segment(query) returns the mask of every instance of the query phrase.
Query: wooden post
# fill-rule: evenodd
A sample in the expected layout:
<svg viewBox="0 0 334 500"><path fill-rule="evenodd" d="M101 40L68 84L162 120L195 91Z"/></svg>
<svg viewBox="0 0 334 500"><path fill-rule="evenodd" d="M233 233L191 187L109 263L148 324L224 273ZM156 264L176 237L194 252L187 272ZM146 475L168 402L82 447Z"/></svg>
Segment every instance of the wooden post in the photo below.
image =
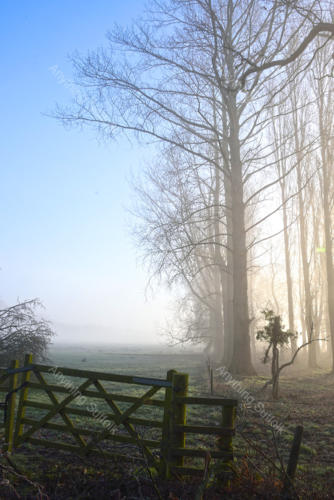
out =
<svg viewBox="0 0 334 500"><path fill-rule="evenodd" d="M236 407L237 406L231 405L227 406L222 406L222 421L221 426L224 430L227 429L233 431L235 429ZM228 474L231 470L231 467L233 460L223 459L224 461L221 465L216 468L216 476L218 480L228 487L229 484ZM232 431L231 435L226 435L222 434L217 441L217 445L219 450L233 455L233 450Z"/></svg>
<svg viewBox="0 0 334 500"><path fill-rule="evenodd" d="M162 436L160 452L160 475L162 479L168 479L170 476L170 444L172 425L172 421L173 411L172 407L173 395L173 387L166 389L165 394L165 402L163 420ZM175 370L169 370L167 373L167 381L173 383L173 377L176 372Z"/></svg>
<svg viewBox="0 0 334 500"><path fill-rule="evenodd" d="M289 460L284 481L283 491L283 495L286 495L289 491L291 487L293 479L294 479L298 461L299 454L302 438L303 430L303 426L300 425L295 428L294 438L290 452Z"/></svg>
<svg viewBox="0 0 334 500"><path fill-rule="evenodd" d="M14 434L15 416L15 410L16 394L14 391L9 397L9 398L6 410L5 435L6 445L6 450L10 453L13 449ZM9 393L13 391L17 388L18 374L15 373L9 376ZM19 364L18 360L11 361L10 368L13 369L19 369Z"/></svg>
<svg viewBox="0 0 334 500"><path fill-rule="evenodd" d="M28 393L28 387L21 388L17 412L17 416L16 423L14 439L14 447L18 444L19 437L23 433L23 429L24 425L20 422L24 418L25 410L25 406L24 404L27 399ZM22 373L21 381L20 385L30 381L31 371L27 371ZM33 357L32 354L26 354L24 361L24 367L31 365L33 361Z"/></svg>
<svg viewBox="0 0 334 500"><path fill-rule="evenodd" d="M174 373L173 378L173 416L172 421L173 427L171 433L171 446L174 448L185 448L185 432L182 430L176 430L175 427L177 425L186 425L186 404L177 401L179 397L186 397L188 393L188 389L189 375L180 373ZM172 465L179 466L184 466L184 456L171 456L171 461Z"/></svg>

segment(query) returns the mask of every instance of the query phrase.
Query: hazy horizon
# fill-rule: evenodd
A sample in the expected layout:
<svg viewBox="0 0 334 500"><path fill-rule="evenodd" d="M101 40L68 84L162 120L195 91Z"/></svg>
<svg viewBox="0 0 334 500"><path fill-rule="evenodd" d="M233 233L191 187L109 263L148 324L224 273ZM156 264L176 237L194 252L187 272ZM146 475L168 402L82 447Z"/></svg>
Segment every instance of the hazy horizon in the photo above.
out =
<svg viewBox="0 0 334 500"><path fill-rule="evenodd" d="M5 119L2 125L2 164L7 166L3 171L0 193L1 233L5 235L0 248L0 276L2 283L1 301L8 306L23 300L39 298L46 308L40 313L55 324L92 325L96 324L113 331L116 341L120 334L129 341L136 336L143 342L151 342L155 339L168 307L168 293L164 291L153 301L152 294L145 296L147 276L128 231L129 209L132 192L127 180L141 168L144 156L142 148L124 139L108 143L99 141L94 132L86 130L66 129L61 123L45 114L54 112L56 103L67 105L73 97L74 89L70 82L73 72L68 56L76 51L84 53L105 43L105 35L115 22L127 24L142 11L141 2L129 0L120 4L102 0L92 10L90 3L80 3L80 17L77 2L69 4L61 0L55 4L25 3L18 9L16 3L4 2L2 15L6 18L1 35L6 49L3 54L2 69L7 78L1 80Z"/></svg>

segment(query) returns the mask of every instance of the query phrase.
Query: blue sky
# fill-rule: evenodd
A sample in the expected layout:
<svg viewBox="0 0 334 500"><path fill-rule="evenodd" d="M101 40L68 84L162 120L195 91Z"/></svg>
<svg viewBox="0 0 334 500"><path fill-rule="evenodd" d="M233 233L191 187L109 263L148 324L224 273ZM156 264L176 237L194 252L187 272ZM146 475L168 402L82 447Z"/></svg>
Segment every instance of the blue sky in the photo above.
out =
<svg viewBox="0 0 334 500"><path fill-rule="evenodd" d="M83 53L105 44L105 34L114 22L125 25L131 22L131 17L141 13L145 4L139 0L100 0L96 2L73 0L26 1L2 0L1 5L1 24L0 37L2 49L1 74L2 118L1 123L0 244L0 299L7 304L13 304L18 297L24 299L39 297L46 307L45 315L58 324L110 326L110 336L95 330L96 340L116 342L152 341L162 318L167 296L162 292L156 300L146 300L144 294L146 275L141 268L138 255L126 228L127 213L124 208L130 205L129 199L132 194L127 182L130 172L138 172L145 152L123 140L107 144L99 142L93 130L65 129L61 124L45 115L54 109L54 103L67 104L71 97L70 87L62 84L51 68L56 66L66 79L71 79L72 71L68 56L76 51ZM59 340L64 340L68 333L59 334Z"/></svg>

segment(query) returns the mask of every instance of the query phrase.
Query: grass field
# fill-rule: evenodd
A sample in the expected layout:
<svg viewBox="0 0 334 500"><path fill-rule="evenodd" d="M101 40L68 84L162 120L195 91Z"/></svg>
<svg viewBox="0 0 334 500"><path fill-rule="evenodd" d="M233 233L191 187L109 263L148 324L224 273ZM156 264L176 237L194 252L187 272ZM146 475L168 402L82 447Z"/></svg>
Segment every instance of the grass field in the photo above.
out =
<svg viewBox="0 0 334 500"><path fill-rule="evenodd" d="M205 366L205 359L202 353L188 352L183 349L170 348L162 346L112 345L76 345L56 344L50 347L49 356L50 364L89 370L100 370L115 373L136 375L140 374L144 376L157 377L164 378L168 370L173 369L180 371L186 371L192 377L198 377Z"/></svg>
<svg viewBox="0 0 334 500"><path fill-rule="evenodd" d="M241 477L245 478L258 491L264 491L269 476L271 485L278 485L279 475L276 468L280 466L278 455L286 464L295 428L299 423L305 427L296 480L296 486L303 498L333 498L334 492L334 378L323 371L319 370L311 375L294 369L281 379L281 398L275 402L271 400L270 391L263 393L258 391L267 379L262 367L258 365L260 376L240 379L242 390L247 389L254 398L254 404L245 404L239 392L234 390L217 375L215 379L215 396L240 398L237 423L237 431L234 444L236 458L235 467ZM190 394L207 396L209 389L207 369L204 356L200 353L166 349L158 347L84 345L80 346L54 345L50 351L48 364L131 375L165 378L167 371L172 368L190 374ZM13 459L26 471L30 478L45 484L45 477L50 487L69 471L59 469L59 452L28 445L16 452ZM76 475L82 479L82 475L94 482L99 475L96 466L101 467L100 462L84 461L65 455L61 459L67 463L67 469L73 465ZM219 423L220 415L218 410L196 407L187 414L187 422L206 425ZM138 396L139 387L120 385L112 390ZM274 434L268 420L268 415L274 417L282 425L282 432ZM189 442L190 445L203 447L214 446L214 441L196 437L196 442ZM140 416L152 415L153 408L144 408ZM41 465L38 469L30 460L31 455ZM109 465L109 472L115 471L119 464ZM33 397L41 398L37 393ZM145 434L146 438L153 437ZM68 498L60 495L59 498Z"/></svg>

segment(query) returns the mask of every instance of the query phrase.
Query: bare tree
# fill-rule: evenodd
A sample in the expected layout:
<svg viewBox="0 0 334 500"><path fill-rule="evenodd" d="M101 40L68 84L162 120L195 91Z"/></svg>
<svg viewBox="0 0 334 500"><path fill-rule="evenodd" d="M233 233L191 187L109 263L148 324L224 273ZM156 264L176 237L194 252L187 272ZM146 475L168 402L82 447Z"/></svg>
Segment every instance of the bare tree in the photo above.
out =
<svg viewBox="0 0 334 500"><path fill-rule="evenodd" d="M22 359L26 353L34 353L35 359L45 359L47 350L54 332L51 326L50 322L38 316L37 309L42 306L39 300L33 299L34 300L25 301L0 310L0 363L5 367L12 359Z"/></svg>
<svg viewBox="0 0 334 500"><path fill-rule="evenodd" d="M181 301L181 309L185 310L185 304L189 305L185 320L186 328L180 328L184 333L184 342L202 339L208 351L214 353L216 360L221 360L223 350L223 335L225 328L225 309L223 301L223 285L226 273L226 230L224 205L222 201L223 196L219 169L204 165L196 165L195 161L182 163L182 155L175 155L171 149L168 154L168 161L164 160L147 168L141 182L135 181L134 188L136 193L134 210L137 220L134 230L135 239L143 251L153 277L165 280L170 287L176 285L184 290L185 300ZM203 329L201 337L199 330L194 337L194 326L199 323ZM203 313L206 309L207 326L203 328ZM197 317L190 321L190 310ZM171 332L175 338L175 328ZM177 321L178 329L181 323ZM189 294L193 297L191 301Z"/></svg>
<svg viewBox="0 0 334 500"><path fill-rule="evenodd" d="M314 16L306 15L304 9L296 9L294 2L273 1L269 7L267 1L248 0L242 3L229 0L171 0L166 2L152 1L152 10L145 21L128 30L115 29L108 36L111 50L92 53L85 58L75 57L73 62L77 72L77 83L82 87L82 94L70 109L60 111L59 115L64 121L92 125L110 137L119 131L131 132L141 136L147 136L160 143L170 144L186 154L218 169L230 186L230 211L233 293L233 351L229 369L236 373L254 374L251 360L247 284L247 235L251 229L245 226L246 212L258 193L271 187L279 179L258 185L265 165L266 154L261 147L261 132L268 121L261 113L270 103L263 82L272 80L277 94L282 87L281 67L297 58L322 30L332 28L321 22L314 26ZM300 47L284 60L277 59L292 46L292 42L312 25L312 30ZM253 185L253 193L245 200L245 193ZM242 90L247 79L247 93ZM214 108L216 120L211 119ZM318 3L307 3L308 8ZM211 154L216 147L217 155Z"/></svg>
<svg viewBox="0 0 334 500"><path fill-rule="evenodd" d="M286 175L288 169L289 149L289 145L291 138L287 115L287 107L286 102L278 106L278 109L274 107L270 111L273 119L272 124L273 149L275 158L275 164L277 171L278 178L280 179L279 184L282 208L285 265L286 283L288 310L288 330L294 332L295 330L295 317L293 295L293 285L291 265L290 244L290 237L291 227L289 219L289 209L288 205L291 198L291 193L289 193L289 180ZM293 352L296 350L296 337L291 337L291 345Z"/></svg>
<svg viewBox="0 0 334 500"><path fill-rule="evenodd" d="M331 339L332 355L332 370L334 373L334 276L333 261L332 238L332 221L334 180L332 168L333 158L333 133L334 131L332 117L334 103L333 99L334 95L334 89L331 77L326 76L328 62L332 57L332 52L327 48L318 53L316 58L312 82L315 94L317 98L316 103L320 141L320 162L322 188L321 191L321 197L323 213L323 224L325 248L327 292L327 306Z"/></svg>

